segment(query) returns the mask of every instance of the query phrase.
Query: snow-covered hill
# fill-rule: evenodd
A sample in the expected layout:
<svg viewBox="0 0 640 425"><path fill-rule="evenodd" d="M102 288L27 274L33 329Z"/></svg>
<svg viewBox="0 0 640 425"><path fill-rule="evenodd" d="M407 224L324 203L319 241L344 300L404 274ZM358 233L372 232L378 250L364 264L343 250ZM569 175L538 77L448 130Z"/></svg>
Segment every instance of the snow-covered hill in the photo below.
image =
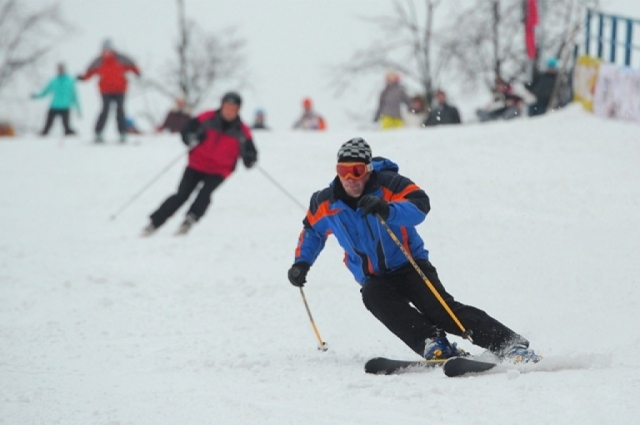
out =
<svg viewBox="0 0 640 425"><path fill-rule="evenodd" d="M216 193L209 212L187 237L173 237L183 211L150 239L138 237L149 213L175 189L183 168L181 160L113 221L108 217L185 149L175 136L141 136L136 144L95 146L77 139L21 138L0 142L0 424L19 424L425 424L570 424L637 423L637 400L640 395L640 339L638 335L640 287L640 182L638 126L600 120L575 107L543 118L504 123L381 133L324 133L264 132L254 135L261 155L260 168L248 171L241 167ZM416 356L371 316L361 304L358 286L343 266L341 251L332 238L310 274L305 292L320 333L331 349L320 353L299 293L286 279L304 211L266 177L273 178L302 204L332 178L336 151L342 142L357 135L367 138L376 154L391 158L431 196L432 212L419 228L445 286L460 300L484 309L530 339L534 348L547 357L542 364L550 372L496 374L462 379L448 379L439 371L388 377L365 375L363 365L368 358L380 355L410 359ZM454 340L476 354L481 350L454 336Z"/></svg>

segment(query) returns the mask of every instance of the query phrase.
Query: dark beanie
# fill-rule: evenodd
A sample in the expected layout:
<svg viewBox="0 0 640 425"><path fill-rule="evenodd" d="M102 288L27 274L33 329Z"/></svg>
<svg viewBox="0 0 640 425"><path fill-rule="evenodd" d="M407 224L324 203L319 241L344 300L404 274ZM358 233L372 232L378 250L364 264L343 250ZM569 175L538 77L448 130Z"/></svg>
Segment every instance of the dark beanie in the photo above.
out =
<svg viewBox="0 0 640 425"><path fill-rule="evenodd" d="M372 158L372 151L370 146L364 139L357 137L359 138L354 138L344 143L340 148L337 155L337 162L362 162L369 164Z"/></svg>
<svg viewBox="0 0 640 425"><path fill-rule="evenodd" d="M227 92L222 98L221 103L225 103L226 102L241 106L242 100L240 95L236 92Z"/></svg>

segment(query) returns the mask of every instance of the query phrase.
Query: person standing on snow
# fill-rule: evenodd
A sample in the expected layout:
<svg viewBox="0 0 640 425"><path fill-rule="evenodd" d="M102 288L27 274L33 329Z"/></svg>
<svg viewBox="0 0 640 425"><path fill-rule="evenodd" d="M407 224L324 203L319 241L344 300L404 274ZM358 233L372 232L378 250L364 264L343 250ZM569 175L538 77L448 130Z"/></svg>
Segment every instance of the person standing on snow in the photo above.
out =
<svg viewBox="0 0 640 425"><path fill-rule="evenodd" d="M182 140L189 148L189 159L177 192L164 201L156 211L150 215L151 223L143 229L143 236L151 235L186 202L199 183L203 183L195 200L189 209L186 217L176 235L186 234L190 229L205 213L210 203L212 193L235 169L237 160L241 157L246 168L251 168L257 162L258 156L250 130L240 119L239 112L242 101L240 95L234 92L228 92L222 97L220 109L207 111L190 120L181 131Z"/></svg>
<svg viewBox="0 0 640 425"><path fill-rule="evenodd" d="M167 113L165 119L161 125L157 127L156 131L161 132L167 130L172 133L179 133L191 118L188 108L184 99L178 97L175 101L175 107Z"/></svg>
<svg viewBox="0 0 640 425"><path fill-rule="evenodd" d="M45 137L50 129L56 116L60 116L64 127L65 135L72 135L77 134L71 128L69 122L71 107L75 108L79 116L81 113L75 86L75 80L67 74L64 63L57 64L57 74L47 85L41 92L32 95L32 99L38 99L53 94L45 125L40 134Z"/></svg>
<svg viewBox="0 0 640 425"><path fill-rule="evenodd" d="M448 341L446 334L463 335L459 328L388 233L385 224L389 227L460 321L471 331L474 344L486 348L500 357L525 362L536 362L540 359L529 347L528 341L481 310L458 302L444 288L415 227L424 220L430 209L429 199L425 192L409 179L399 174L398 166L386 158L373 158L370 146L361 138L353 138L340 147L337 157L337 175L330 186L313 194L295 254L295 260L288 272L288 279L293 286L302 287L306 281L306 275L322 250L328 235L334 234L345 253L345 264L361 286L362 299L367 309L392 332L414 351L428 360L451 358L462 353Z"/></svg>
<svg viewBox="0 0 640 425"><path fill-rule="evenodd" d="M321 115L314 111L311 99L309 98L304 98L302 103L303 109L303 114L294 124L292 129L312 130L326 130L326 123L324 119Z"/></svg>
<svg viewBox="0 0 640 425"><path fill-rule="evenodd" d="M95 142L100 143L104 142L102 134L106 121L108 117L111 104L115 102L116 108L116 114L118 131L120 136L120 142L124 143L126 140L126 125L124 107L125 95L127 88L126 72L132 72L140 77L140 72L137 66L131 59L124 55L115 51L111 40L108 39L103 42L101 55L92 62L85 73L77 77L82 81L89 79L95 75L99 75L99 87L102 98L103 106L95 126Z"/></svg>
<svg viewBox="0 0 640 425"><path fill-rule="evenodd" d="M381 128L384 130L403 127L404 123L402 116L401 106L405 104L408 109L411 109L411 101L404 88L400 83L400 76L396 73L391 71L386 74L386 85L380 95L378 107L374 117L374 122L380 121Z"/></svg>

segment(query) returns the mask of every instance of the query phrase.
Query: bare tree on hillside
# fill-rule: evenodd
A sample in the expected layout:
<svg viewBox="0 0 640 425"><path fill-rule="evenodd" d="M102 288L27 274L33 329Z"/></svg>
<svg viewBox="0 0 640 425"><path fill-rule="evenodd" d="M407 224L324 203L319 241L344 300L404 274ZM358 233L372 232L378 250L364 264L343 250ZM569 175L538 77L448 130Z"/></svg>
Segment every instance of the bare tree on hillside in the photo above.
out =
<svg viewBox="0 0 640 425"><path fill-rule="evenodd" d="M27 7L25 3L18 0L0 0L0 92L14 80L21 72L33 70L37 67L56 44L70 31L70 27L62 18L59 3L55 3L37 8L33 7Z"/></svg>
<svg viewBox="0 0 640 425"><path fill-rule="evenodd" d="M512 80L526 75L529 63L524 43L523 9L521 0L478 0L468 3L467 8L460 10L453 18L452 24L445 32L442 48L452 54L452 64L463 80L472 85L480 81L484 82L488 87L492 87L496 77L500 77L506 80Z"/></svg>
<svg viewBox="0 0 640 425"><path fill-rule="evenodd" d="M445 32L442 48L450 52L454 68L470 86L482 82L488 87L492 87L497 76L507 81L514 80L528 81L531 76L531 61L526 54L526 48L524 42L524 0L478 0L467 3L467 8L459 10L450 26ZM537 54L536 61L553 56L560 57L566 46L571 47L575 40L576 28L580 28L583 20L585 7L596 4L598 0L538 0L540 24L536 27L537 37Z"/></svg>
<svg viewBox="0 0 640 425"><path fill-rule="evenodd" d="M342 93L355 78L365 73L374 73L381 74L386 71L391 70L399 72L407 79L419 85L427 100L431 100L438 76L442 68L443 61L433 62L433 25L434 11L440 4L442 0L423 0L423 6L419 12L414 0L391 0L394 13L390 15L381 16L363 19L377 28L380 37L375 38L368 47L357 50L345 64L338 65L335 69L332 85L337 93Z"/></svg>
<svg viewBox="0 0 640 425"><path fill-rule="evenodd" d="M237 31L233 28L227 29L218 34L204 31L195 21L186 18L184 10L184 0L177 0L178 8L178 16L179 38L175 47L175 58L168 61L165 73L158 79L150 78L144 79L143 84L172 99L183 98L190 108L194 109L210 95L216 85L226 81L235 86L244 86L246 79L245 60L243 52L245 41L237 35Z"/></svg>

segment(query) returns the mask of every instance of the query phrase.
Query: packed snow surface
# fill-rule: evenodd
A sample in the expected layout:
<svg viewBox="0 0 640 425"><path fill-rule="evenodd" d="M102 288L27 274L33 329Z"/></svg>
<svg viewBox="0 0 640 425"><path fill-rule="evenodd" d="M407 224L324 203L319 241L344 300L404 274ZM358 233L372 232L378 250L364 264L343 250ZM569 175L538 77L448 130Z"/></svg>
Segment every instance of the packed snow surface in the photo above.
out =
<svg viewBox="0 0 640 425"><path fill-rule="evenodd" d="M215 193L209 211L185 238L172 236L183 218L184 208L150 239L138 236L152 211L175 190L184 167L184 147L175 135L133 137L125 146L110 139L103 147L91 144L88 136L62 139L56 126L48 138L26 137L0 140L0 411L0 423L9 425L52 424L449 424L638 424L640 388L640 311L640 148L637 124L605 121L573 107L541 118L420 130L308 133L288 131L254 133L261 160L254 170L241 166ZM528 338L544 359L537 367L456 379L446 378L441 370L390 376L365 375L364 362L374 356L413 359L417 356L387 330L362 306L358 286L342 263L342 251L332 237L309 274L305 293L319 332L330 348L320 352L299 292L286 279L310 194L326 186L334 176L335 155L341 143L358 135L369 141L376 155L390 158L431 197L432 211L418 229L445 286L460 301L479 307ZM109 219L173 161L178 161L113 220ZM473 354L483 351L456 336L451 338Z"/></svg>

